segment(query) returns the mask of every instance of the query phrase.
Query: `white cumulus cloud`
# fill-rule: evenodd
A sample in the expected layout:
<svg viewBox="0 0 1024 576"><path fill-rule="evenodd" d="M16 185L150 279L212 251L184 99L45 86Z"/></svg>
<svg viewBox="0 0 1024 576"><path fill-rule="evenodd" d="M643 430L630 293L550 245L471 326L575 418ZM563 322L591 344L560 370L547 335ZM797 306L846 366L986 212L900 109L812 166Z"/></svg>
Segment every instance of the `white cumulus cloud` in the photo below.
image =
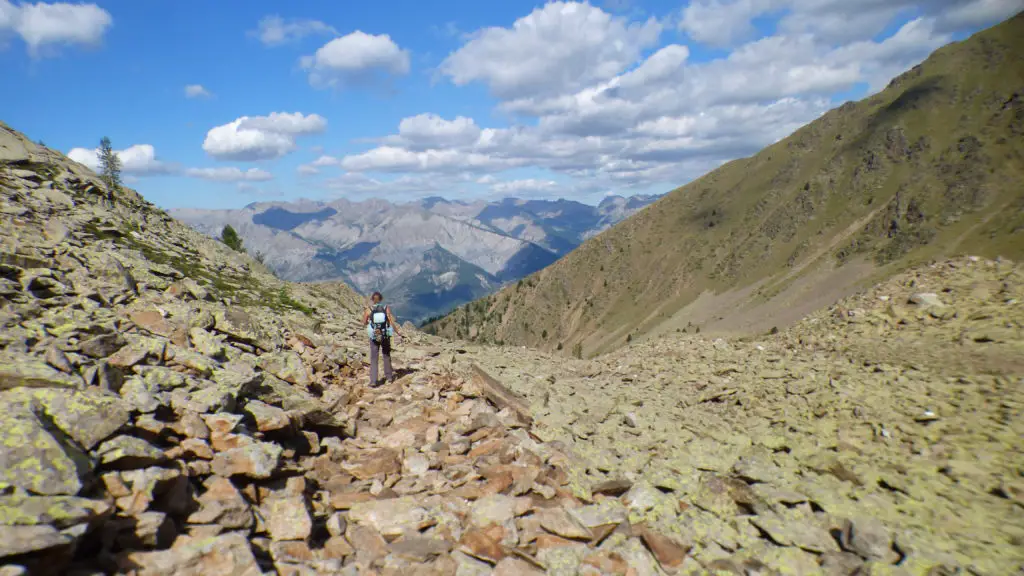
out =
<svg viewBox="0 0 1024 576"><path fill-rule="evenodd" d="M241 117L229 123L215 127L209 130L203 143L203 148L209 156L223 160L252 161L279 158L292 152L297 148L296 139L302 136L324 132L328 121L317 114L287 113L274 112L267 116Z"/></svg>
<svg viewBox="0 0 1024 576"><path fill-rule="evenodd" d="M381 146L360 154L345 156L341 161L341 166L346 170L356 172L424 172L489 171L502 170L524 164L522 159L506 159L491 155L456 149L432 149L417 151L394 146Z"/></svg>
<svg viewBox="0 0 1024 576"><path fill-rule="evenodd" d="M351 81L362 81L378 75L404 75L410 71L410 55L408 51L399 47L388 34L372 35L358 30L332 40L320 48L312 55L303 57L299 64L308 72L310 83L316 87L334 86Z"/></svg>
<svg viewBox="0 0 1024 576"><path fill-rule="evenodd" d="M299 166L297 170L301 175L314 175L319 173L321 168L328 166L340 166L340 159L327 155L322 155L312 162L305 164Z"/></svg>
<svg viewBox="0 0 1024 576"><path fill-rule="evenodd" d="M114 152L121 162L121 169L124 174L135 175L151 175L172 173L176 170L173 165L165 163L157 159L154 146L147 144L137 144L122 150L115 150ZM85 165L96 172L100 172L99 149L90 149L78 147L70 150L67 155L70 159Z"/></svg>
<svg viewBox="0 0 1024 576"><path fill-rule="evenodd" d="M682 11L682 16L677 27L689 35L695 41L714 46L728 46L740 41L749 40L756 32L751 19L767 11L780 2L776 0L692 0Z"/></svg>
<svg viewBox="0 0 1024 576"><path fill-rule="evenodd" d="M12 31L22 38L32 56L39 56L44 48L53 45L96 45L113 24L113 19L109 13L95 4L80 3L76 4L62 2L54 3L24 3L14 4L6 0L0 0L0 36L6 31Z"/></svg>
<svg viewBox="0 0 1024 576"><path fill-rule="evenodd" d="M139 177L164 175L179 176L222 182L262 182L272 180L274 175L263 169L251 168L245 170L235 167L182 168L179 164L166 162L158 159L154 146L147 144L138 144L114 152L121 161L125 182L134 182ZM70 150L67 155L71 159L85 165L97 173L101 171L98 149L90 149L78 147Z"/></svg>
<svg viewBox="0 0 1024 576"><path fill-rule="evenodd" d="M400 140L408 144L412 147L438 147L455 146L471 144L477 140L481 131L473 119L459 116L452 120L447 120L436 114L422 114L405 118L400 121L398 135Z"/></svg>
<svg viewBox="0 0 1024 576"><path fill-rule="evenodd" d="M654 18L643 22L631 22L624 17L613 16L588 3L570 2L551 2L514 22L510 28L490 27L476 32L466 44L447 57L439 69L459 86L478 81L486 83L494 94L502 98L509 98L579 89L591 83L606 80L620 73L638 60L643 50L656 45L663 26Z"/></svg>

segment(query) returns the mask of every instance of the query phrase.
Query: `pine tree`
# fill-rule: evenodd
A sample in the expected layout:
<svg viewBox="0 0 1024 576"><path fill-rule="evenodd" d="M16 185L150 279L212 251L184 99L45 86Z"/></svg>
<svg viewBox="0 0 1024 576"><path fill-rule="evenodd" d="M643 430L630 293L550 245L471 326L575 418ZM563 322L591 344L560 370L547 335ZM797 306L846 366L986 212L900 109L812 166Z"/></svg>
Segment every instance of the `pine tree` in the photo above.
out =
<svg viewBox="0 0 1024 576"><path fill-rule="evenodd" d="M241 252L243 251L243 241L238 235L234 228L227 224L222 231L221 239L227 246L236 251Z"/></svg>
<svg viewBox="0 0 1024 576"><path fill-rule="evenodd" d="M101 176L108 189L108 199L112 200L115 192L121 189L121 160L113 150L110 139L104 136L101 140L98 155L101 171Z"/></svg>

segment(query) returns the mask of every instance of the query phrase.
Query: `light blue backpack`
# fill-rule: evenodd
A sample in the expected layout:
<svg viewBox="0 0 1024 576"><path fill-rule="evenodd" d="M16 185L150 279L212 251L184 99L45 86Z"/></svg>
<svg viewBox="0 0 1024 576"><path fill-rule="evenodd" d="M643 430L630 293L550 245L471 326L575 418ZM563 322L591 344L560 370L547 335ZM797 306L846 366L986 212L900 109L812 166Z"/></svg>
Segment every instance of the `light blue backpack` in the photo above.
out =
<svg viewBox="0 0 1024 576"><path fill-rule="evenodd" d="M369 338L374 341L379 343L384 338L391 338L393 335L393 329L389 321L387 313L387 306L381 302L372 306L369 321L367 325L367 333Z"/></svg>

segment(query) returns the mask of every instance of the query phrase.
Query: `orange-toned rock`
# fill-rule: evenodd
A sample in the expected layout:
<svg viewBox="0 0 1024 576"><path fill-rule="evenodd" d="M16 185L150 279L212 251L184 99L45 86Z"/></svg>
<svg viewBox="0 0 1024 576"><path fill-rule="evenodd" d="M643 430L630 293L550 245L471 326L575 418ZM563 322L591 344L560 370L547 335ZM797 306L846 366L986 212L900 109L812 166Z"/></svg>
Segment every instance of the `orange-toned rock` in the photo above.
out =
<svg viewBox="0 0 1024 576"><path fill-rule="evenodd" d="M481 529L472 529L464 533L460 543L464 551L476 557L494 562L498 561L505 557L505 553L498 540L494 538L485 531Z"/></svg>
<svg viewBox="0 0 1024 576"><path fill-rule="evenodd" d="M579 543L551 534L544 533L537 536L536 541L537 550L579 545Z"/></svg>
<svg viewBox="0 0 1024 576"><path fill-rule="evenodd" d="M581 524L574 518L562 507L537 510L535 514L538 518L541 526L547 531L559 536L570 539L575 539L590 540L593 536L592 532L587 528Z"/></svg>
<svg viewBox="0 0 1024 576"><path fill-rule="evenodd" d="M401 461L398 453L394 450L385 448L363 452L341 466L353 476L361 480L371 479L379 475L395 474L401 471Z"/></svg>
<svg viewBox="0 0 1024 576"><path fill-rule="evenodd" d="M595 567L603 574L613 574L619 576L625 576L630 568L627 561L617 552L606 552L602 551L588 554L582 559L582 564Z"/></svg>
<svg viewBox="0 0 1024 576"><path fill-rule="evenodd" d="M638 534L646 545L651 551L660 564L664 567L674 568L682 565L691 547L692 546L682 544L674 539L655 532L643 525L633 526L634 533Z"/></svg>
<svg viewBox="0 0 1024 576"><path fill-rule="evenodd" d="M358 503L371 501L377 499L374 495L368 492L332 492L330 499L331 505L338 510L347 510Z"/></svg>

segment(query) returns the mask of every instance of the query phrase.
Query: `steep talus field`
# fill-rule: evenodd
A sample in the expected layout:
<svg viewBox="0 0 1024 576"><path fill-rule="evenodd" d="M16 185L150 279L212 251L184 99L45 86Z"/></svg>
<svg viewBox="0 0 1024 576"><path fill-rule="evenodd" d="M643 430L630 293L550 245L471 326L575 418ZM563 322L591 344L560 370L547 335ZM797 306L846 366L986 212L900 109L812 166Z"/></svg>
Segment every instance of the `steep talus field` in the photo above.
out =
<svg viewBox="0 0 1024 576"><path fill-rule="evenodd" d="M686 330L725 333L747 333L784 326L870 282L929 259L946 255L1024 256L1024 32L1024 14L966 40L937 50L928 60L892 81L885 90L858 103L846 103L751 158L736 160L675 191L583 245L557 263L492 296L468 304L425 328L432 333L484 342L504 342L589 355L616 349L630 340Z"/></svg>
<svg viewBox="0 0 1024 576"><path fill-rule="evenodd" d="M966 258L915 268L769 337L728 340L672 333L589 361L529 349L453 343L409 328L395 350L397 381L369 387L359 298L345 285L283 283L252 258L178 223L128 189L111 192L87 169L0 124L0 574L252 575L267 574L511 575L824 574L1014 574L1024 565L1024 487L1021 476L1024 395L1024 272L1013 262ZM431 252L441 270L450 253Z"/></svg>
<svg viewBox="0 0 1024 576"><path fill-rule="evenodd" d="M1024 444L1024 268L1020 264L963 258L913 269L814 314L778 334L732 340L680 334L634 344L595 359L554 361L546 354L517 347L468 346L480 364L530 399L536 419L534 435L573 446L589 467L574 479L582 487L629 481L635 499L627 511L631 522L640 519L695 545L686 564L733 574L1016 574L1024 565Z"/></svg>

